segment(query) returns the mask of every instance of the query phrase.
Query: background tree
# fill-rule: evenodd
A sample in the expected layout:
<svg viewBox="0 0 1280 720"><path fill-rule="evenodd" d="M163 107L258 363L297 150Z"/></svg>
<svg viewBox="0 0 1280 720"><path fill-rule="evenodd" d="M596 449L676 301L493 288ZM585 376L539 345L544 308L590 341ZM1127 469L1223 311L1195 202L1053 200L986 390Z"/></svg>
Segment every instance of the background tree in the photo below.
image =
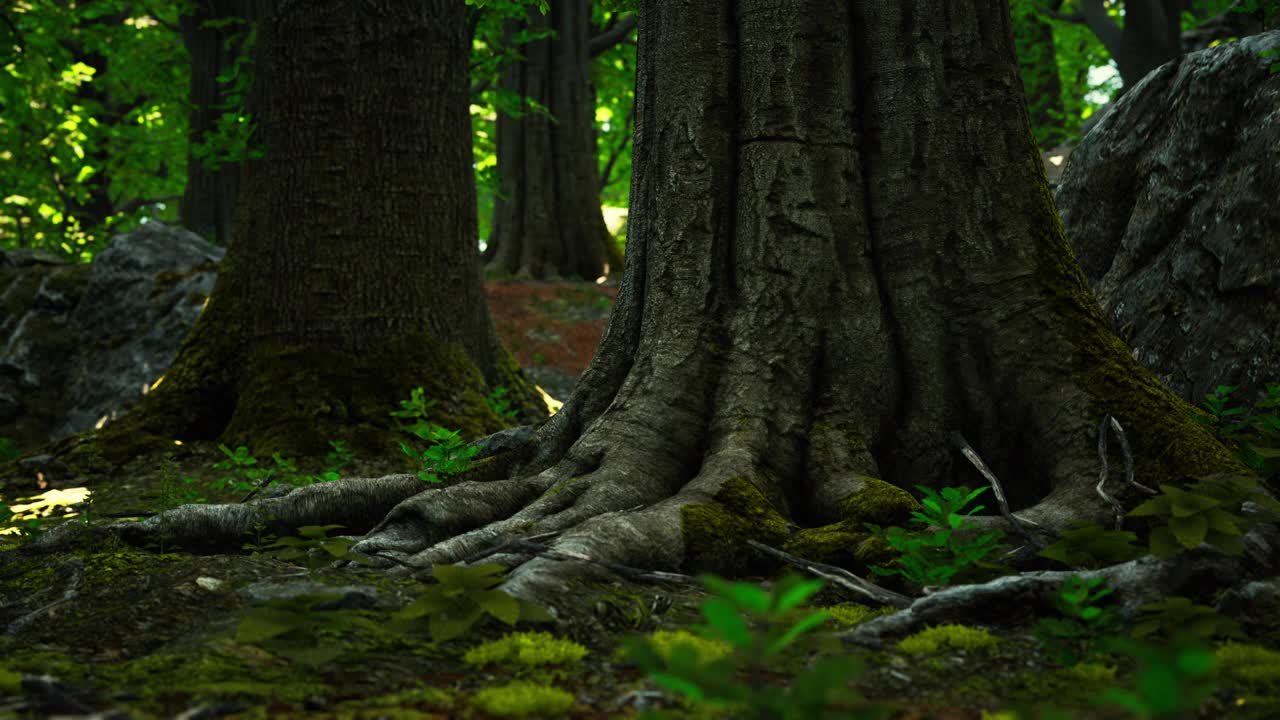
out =
<svg viewBox="0 0 1280 720"><path fill-rule="evenodd" d="M4 63L0 72L0 235L2 246L51 248L79 259L89 260L114 229L127 227L146 215L157 216L180 195L185 178L182 160L185 128L184 102L187 66L172 26L177 16L175 2L156 2L154 17L127 0L95 0L72 3L61 0L33 0L5 13Z"/></svg>
<svg viewBox="0 0 1280 720"><path fill-rule="evenodd" d="M208 305L158 386L124 419L105 428L94 445L112 458L125 459L167 439L221 439L232 444L252 442L256 452L309 456L323 454L330 439L346 440L360 453L388 452L394 431L386 411L420 384L435 401L433 420L471 436L505 427L483 401L491 388L505 385L526 421L545 416L545 407L497 340L483 297L478 264L468 135L464 5L448 0L383 4L376 9L350 0L277 0L264 6L255 59L257 77L248 100L266 156L246 162L232 242Z"/></svg>
<svg viewBox="0 0 1280 720"><path fill-rule="evenodd" d="M253 2L249 0L193 0L180 20L182 39L190 58L190 103L186 185L181 203L180 224L218 244L227 244L231 238L241 159L246 151L252 124L240 111L251 80L247 53L253 42Z"/></svg>
<svg viewBox="0 0 1280 720"><path fill-rule="evenodd" d="M510 95L525 98L525 109L499 114L496 121L497 174L500 184L493 207L493 220L484 255L489 268L541 278L559 276L593 279L621 266L621 254L607 230L600 208L596 140L594 135L595 95L590 82L590 60L626 36L626 28L594 41L590 38L591 0L571 0L553 3L545 16L531 6L524 19L506 21L507 42L518 33L538 37L523 46L523 58L506 66L500 86Z"/></svg>

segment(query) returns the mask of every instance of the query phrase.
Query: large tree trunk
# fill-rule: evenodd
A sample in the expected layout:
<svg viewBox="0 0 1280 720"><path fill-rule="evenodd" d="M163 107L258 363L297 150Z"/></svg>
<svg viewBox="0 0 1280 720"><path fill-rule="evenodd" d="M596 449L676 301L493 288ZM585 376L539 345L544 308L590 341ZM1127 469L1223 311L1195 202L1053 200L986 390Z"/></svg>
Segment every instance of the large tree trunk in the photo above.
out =
<svg viewBox="0 0 1280 720"><path fill-rule="evenodd" d="M188 137L191 145L203 141L215 128L224 111L221 106L227 99L228 85L217 82L218 75L233 65L248 36L252 5L251 0L195 0L191 13L180 17L181 36L191 59L189 130ZM188 151L187 182L180 208L180 224L215 243L225 245L231 240L240 168L238 161L214 166ZM244 20L227 25L205 26L206 22L228 21L235 19Z"/></svg>
<svg viewBox="0 0 1280 720"><path fill-rule="evenodd" d="M462 2L384 3L379 12L349 0L277 0L260 23L256 66L260 76L248 99L267 155L246 165L235 234L208 305L161 383L133 412L99 436L103 452L127 456L140 442L157 438L212 438L300 456L322 455L328 439L345 439L367 452L393 451L394 430L387 411L419 384L438 402L436 421L473 437L505 427L483 401L492 387L506 386L527 421L545 417L545 407L498 341L484 299L476 252L475 202L468 137L466 55Z"/></svg>
<svg viewBox="0 0 1280 720"><path fill-rule="evenodd" d="M588 44L591 13L589 0L553 2L546 17L533 7L524 23L511 22L511 29L553 29L556 36L524 45L524 60L508 65L501 85L510 92L527 96L545 108L552 118L528 108L522 118L499 114L496 125L498 172L501 179L501 196L495 198L492 229L483 257L491 269L539 278L574 277L591 280L620 268L622 258L605 225L599 203L600 188L594 132L594 96L589 77L590 56Z"/></svg>
<svg viewBox="0 0 1280 720"><path fill-rule="evenodd" d="M735 574L775 566L745 541L782 545L795 525L858 524L886 503L877 477L903 488L985 483L949 446L950 433L961 431L1005 483L1011 506L1049 531L1062 531L1072 519L1106 520L1112 509L1095 495L1097 422L1109 412L1129 431L1137 480L1152 485L1216 471L1242 469L1175 397L1135 362L1102 317L1064 238L1029 130L1005 0L888 2L819 0L709 0L694 4L641 0L630 245L621 290L599 352L562 410L538 428L529 441L451 485L405 499L354 550L394 556L419 567L461 560L513 537L558 532L552 548L635 567ZM492 560L517 567L503 588L517 595L556 605L573 600L563 582L593 566L529 555L523 550L494 555ZM238 537L265 508L190 508L128 527L134 535L178 527L186 543ZM339 521L352 493L372 498L367 485L350 482L282 497L270 511L313 524Z"/></svg>

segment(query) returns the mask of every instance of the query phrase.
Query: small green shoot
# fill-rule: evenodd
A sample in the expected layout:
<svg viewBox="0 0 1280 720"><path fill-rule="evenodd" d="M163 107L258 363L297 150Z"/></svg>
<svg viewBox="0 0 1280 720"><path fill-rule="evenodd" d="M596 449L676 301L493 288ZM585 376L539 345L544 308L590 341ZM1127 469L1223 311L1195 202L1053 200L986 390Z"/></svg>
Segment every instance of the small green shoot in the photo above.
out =
<svg viewBox="0 0 1280 720"><path fill-rule="evenodd" d="M399 443L401 451L421 467L417 474L424 482L437 483L442 482L440 475L447 476L465 471L469 467L470 459L478 453L478 449L464 444L457 431L451 431L437 426L415 427L410 428L416 436L431 444L427 449L420 451L403 442Z"/></svg>

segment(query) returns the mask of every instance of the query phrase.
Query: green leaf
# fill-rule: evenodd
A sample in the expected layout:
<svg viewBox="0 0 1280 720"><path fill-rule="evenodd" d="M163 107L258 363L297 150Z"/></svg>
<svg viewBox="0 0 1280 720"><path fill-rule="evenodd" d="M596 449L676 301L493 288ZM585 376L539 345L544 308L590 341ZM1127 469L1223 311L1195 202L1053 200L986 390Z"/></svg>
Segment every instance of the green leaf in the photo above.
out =
<svg viewBox="0 0 1280 720"><path fill-rule="evenodd" d="M513 597L504 592L497 590L482 591L475 596L477 604L489 614L494 616L507 625L513 625L521 618L521 604Z"/></svg>

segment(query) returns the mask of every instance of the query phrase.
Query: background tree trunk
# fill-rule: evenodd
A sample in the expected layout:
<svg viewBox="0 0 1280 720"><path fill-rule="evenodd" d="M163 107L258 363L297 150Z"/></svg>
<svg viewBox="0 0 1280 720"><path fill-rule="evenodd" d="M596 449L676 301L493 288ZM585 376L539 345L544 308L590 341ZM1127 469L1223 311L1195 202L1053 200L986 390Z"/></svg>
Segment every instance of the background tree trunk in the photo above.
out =
<svg viewBox="0 0 1280 720"><path fill-rule="evenodd" d="M508 65L502 82L503 88L519 95L526 95L549 111L551 118L529 107L521 119L499 114L496 125L498 172L501 179L501 196L495 198L492 229L483 257L491 269L543 278L564 276L591 280L621 267L621 255L605 225L599 202L600 188L594 132L594 97L589 78L589 33L591 14L589 0L569 0L553 3L546 17L532 6L525 23L510 23L513 32L522 25L530 29L551 28L556 36L524 45L524 61Z"/></svg>
<svg viewBox="0 0 1280 720"><path fill-rule="evenodd" d="M388 409L420 384L440 403L435 420L470 437L505 427L483 402L491 387L508 386L524 419L545 418L545 408L497 339L484 300L476 251L475 205L468 137L466 56L462 2L386 3L379 12L353 0L276 0L260 26L255 67L262 81L254 84L249 101L267 157L246 164L235 233L209 303L159 387L107 434L128 447L145 437L212 438L300 456L323 454L328 439L346 439L368 452L394 451Z"/></svg>

